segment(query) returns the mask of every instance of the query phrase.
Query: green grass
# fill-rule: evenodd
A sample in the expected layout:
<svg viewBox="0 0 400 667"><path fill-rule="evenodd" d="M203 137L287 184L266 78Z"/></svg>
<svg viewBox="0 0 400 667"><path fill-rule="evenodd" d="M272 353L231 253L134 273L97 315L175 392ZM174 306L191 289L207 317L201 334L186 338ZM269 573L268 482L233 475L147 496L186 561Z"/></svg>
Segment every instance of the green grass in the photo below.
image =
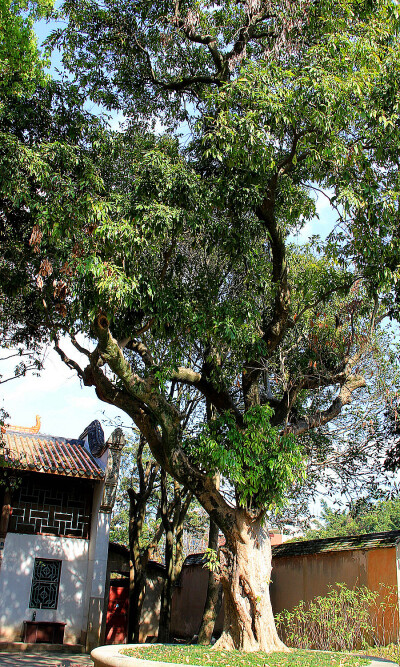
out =
<svg viewBox="0 0 400 667"><path fill-rule="evenodd" d="M149 660L179 663L183 665L202 665L206 667L356 667L368 664L358 656L341 653L330 653L299 650L294 650L290 653L273 653L269 654L261 652L251 653L245 653L238 651L222 651L214 650L209 647L172 645L156 645L152 646L144 646L139 648L122 650L122 654Z"/></svg>

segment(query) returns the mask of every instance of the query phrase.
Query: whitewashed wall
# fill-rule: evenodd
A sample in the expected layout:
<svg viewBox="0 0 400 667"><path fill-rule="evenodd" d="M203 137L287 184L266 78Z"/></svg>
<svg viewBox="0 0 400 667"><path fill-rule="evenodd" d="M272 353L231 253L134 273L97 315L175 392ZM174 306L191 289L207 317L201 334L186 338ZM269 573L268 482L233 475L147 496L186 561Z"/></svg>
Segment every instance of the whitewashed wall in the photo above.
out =
<svg viewBox="0 0 400 667"><path fill-rule="evenodd" d="M87 608L85 604L85 595L87 587L89 554L89 540L68 538L45 535L30 535L10 533L6 536L4 554L0 574L0 641L21 641L21 634L24 620L31 620L33 611L29 606L31 584L35 557L62 560L59 592L57 609L36 610L36 621L54 621L66 623L64 638L64 643L80 643L87 626Z"/></svg>

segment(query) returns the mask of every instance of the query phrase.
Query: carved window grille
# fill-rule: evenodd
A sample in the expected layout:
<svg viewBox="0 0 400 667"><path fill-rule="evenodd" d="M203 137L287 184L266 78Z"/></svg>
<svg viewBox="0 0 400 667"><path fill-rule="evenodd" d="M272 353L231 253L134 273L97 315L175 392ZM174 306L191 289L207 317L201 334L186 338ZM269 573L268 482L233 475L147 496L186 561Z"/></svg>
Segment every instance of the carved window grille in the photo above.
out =
<svg viewBox="0 0 400 667"><path fill-rule="evenodd" d="M39 559L35 559L32 581L29 607L37 609L56 609L58 600L59 585L61 569L61 560Z"/></svg>

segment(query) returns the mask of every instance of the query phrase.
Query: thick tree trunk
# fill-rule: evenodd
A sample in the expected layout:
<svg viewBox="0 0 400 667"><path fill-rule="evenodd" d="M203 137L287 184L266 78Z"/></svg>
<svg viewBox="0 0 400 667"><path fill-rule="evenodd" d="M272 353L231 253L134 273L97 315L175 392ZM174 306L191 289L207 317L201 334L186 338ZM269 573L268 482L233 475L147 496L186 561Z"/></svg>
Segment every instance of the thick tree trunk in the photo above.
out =
<svg viewBox="0 0 400 667"><path fill-rule="evenodd" d="M237 649L245 651L290 651L279 638L276 629L270 599L269 586L272 567L272 555L269 535L260 518L254 519L244 510L237 510L234 529L226 534L227 542L226 547L222 550L225 558L222 574L222 582L224 594L224 609L225 615L223 633L214 648L227 649Z"/></svg>
<svg viewBox="0 0 400 667"><path fill-rule="evenodd" d="M217 616L219 612L222 600L222 593L220 579L219 575L210 569L208 579L207 595L201 624L198 639L198 644L203 645L207 645L211 643L213 633ZM210 521L208 548L217 551L218 547L219 528L211 519Z"/></svg>

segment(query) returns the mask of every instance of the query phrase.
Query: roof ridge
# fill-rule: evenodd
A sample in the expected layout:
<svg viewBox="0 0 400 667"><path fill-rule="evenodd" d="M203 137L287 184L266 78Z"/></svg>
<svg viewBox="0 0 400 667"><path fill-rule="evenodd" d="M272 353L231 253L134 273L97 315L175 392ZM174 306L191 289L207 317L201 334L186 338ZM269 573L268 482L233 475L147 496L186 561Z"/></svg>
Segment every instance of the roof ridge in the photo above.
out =
<svg viewBox="0 0 400 667"><path fill-rule="evenodd" d="M400 540L400 529L398 530L384 531L354 535L349 535L290 542L286 542L282 544L273 546L272 551L273 556L306 555L321 553L332 551L350 550L380 548L391 546L395 546Z"/></svg>
<svg viewBox="0 0 400 667"><path fill-rule="evenodd" d="M390 534L400 534L400 529L395 530L387 531L378 531L367 533L357 534L353 535L349 535L335 536L323 538L315 538L308 540L301 540L290 542L290 544L301 543L317 542L321 542L338 541L346 539L358 539L367 537L378 536L382 536ZM283 544L289 544L287 542ZM275 545L278 546L283 546L281 545Z"/></svg>
<svg viewBox="0 0 400 667"><path fill-rule="evenodd" d="M19 431L13 428L7 428L6 434L17 434L25 437L53 439L58 440L71 441L71 440L84 446L84 441L79 438L68 437L64 436L54 435L41 432L33 433L26 431Z"/></svg>

